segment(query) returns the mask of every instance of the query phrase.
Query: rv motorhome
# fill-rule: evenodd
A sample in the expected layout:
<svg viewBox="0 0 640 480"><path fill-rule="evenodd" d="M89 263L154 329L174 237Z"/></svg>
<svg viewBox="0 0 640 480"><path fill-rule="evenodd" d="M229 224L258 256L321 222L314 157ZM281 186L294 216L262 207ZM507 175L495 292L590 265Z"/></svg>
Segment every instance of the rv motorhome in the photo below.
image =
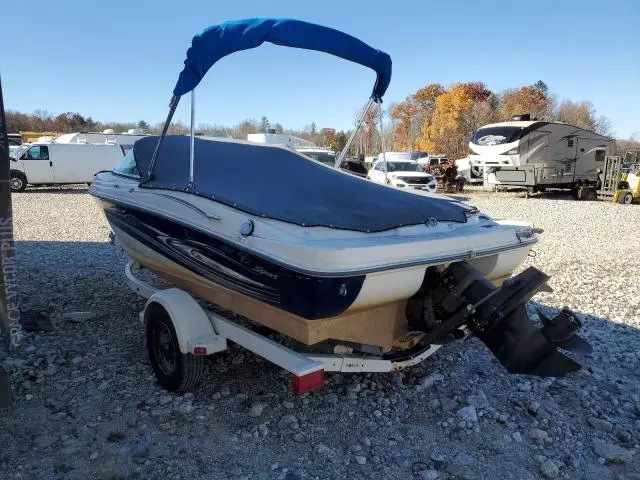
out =
<svg viewBox="0 0 640 480"><path fill-rule="evenodd" d="M472 152L469 158L470 168L485 177L487 183L495 185L528 187L531 191L542 191L547 188L571 189L576 191L579 186L598 183L598 170L603 167L605 156L613 154L615 147L614 140L579 127L559 122L549 122L525 120L519 120L486 125L477 130L472 137L469 146Z"/></svg>
<svg viewBox="0 0 640 480"><path fill-rule="evenodd" d="M102 132L86 132L63 134L52 140L52 143L61 144L113 144L121 146L125 153L132 148L136 141L149 135L145 134L139 129L131 129L126 132L120 133L115 133L112 129L108 129Z"/></svg>

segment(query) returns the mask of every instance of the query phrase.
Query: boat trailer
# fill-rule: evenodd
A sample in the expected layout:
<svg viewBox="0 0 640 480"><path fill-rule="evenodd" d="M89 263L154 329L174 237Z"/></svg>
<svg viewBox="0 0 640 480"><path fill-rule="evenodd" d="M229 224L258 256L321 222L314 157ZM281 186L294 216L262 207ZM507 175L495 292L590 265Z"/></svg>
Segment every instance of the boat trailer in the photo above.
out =
<svg viewBox="0 0 640 480"><path fill-rule="evenodd" d="M178 288L160 289L138 278L135 272L143 268L130 259L125 268L126 282L134 292L147 299L144 310L138 316L145 330L145 342L155 374L162 386L171 391L185 391L191 389L200 379L203 369L203 357L227 350L231 341L292 373L292 388L297 395L321 388L324 384L324 372L360 372L381 373L401 370L419 363L436 352L442 345L433 344L424 348L409 348L405 355L389 358L385 356L360 356L347 353L321 354L300 353L261 334L224 317L204 307L190 294ZM174 337L180 350L175 352ZM411 335L407 335L407 342L411 342Z"/></svg>
<svg viewBox="0 0 640 480"><path fill-rule="evenodd" d="M582 326L577 316L568 309L562 309L554 318L548 318L538 309L542 328L535 327L528 317L524 304L539 290L546 289L547 275L532 267L504 281L501 287L494 286L466 262L453 263L442 271L428 268L422 287L407 303L408 332L394 341L395 351L383 353L374 346L344 343L334 345L332 354L297 351L220 315L198 302L191 294L174 287L162 289L140 279L133 272L144 268L130 260L125 268L126 280L132 290L147 300L144 310L139 314L152 367L160 384L170 391L184 391L194 387L202 375L204 364L203 357L227 350L231 341L290 372L294 392L299 395L324 386L324 372L360 372L381 373L401 370L419 363L436 352L444 344L473 335L479 338L510 373L544 376L562 376L578 371L581 365L557 349L588 355L593 349L578 333Z"/></svg>

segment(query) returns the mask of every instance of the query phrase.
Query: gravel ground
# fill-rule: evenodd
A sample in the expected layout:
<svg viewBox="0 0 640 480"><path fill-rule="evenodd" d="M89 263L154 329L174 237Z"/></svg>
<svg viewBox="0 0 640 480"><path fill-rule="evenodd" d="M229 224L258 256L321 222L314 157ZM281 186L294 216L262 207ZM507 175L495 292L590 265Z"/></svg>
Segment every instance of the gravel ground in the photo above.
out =
<svg viewBox="0 0 640 480"><path fill-rule="evenodd" d="M575 309L584 321L584 336L592 343L595 353L583 360L584 370L566 379L541 379L507 374L481 343L474 339L446 346L433 357L404 374L328 375L325 389L296 398L290 390L289 374L237 347L208 361L206 378L193 392L181 396L168 393L155 384L136 317L144 302L128 290L123 280L124 257L119 248L107 244L109 229L98 207L83 189L32 190L13 196L20 286L25 310L46 314L56 326L53 332L27 334L24 354L4 360L14 387L14 408L0 420L0 478L47 479L199 478L222 479L372 479L534 479L541 478L640 479L640 334L640 235L640 206L576 202L552 195L526 199L519 194L468 194L469 201L496 218L528 220L545 229L535 257L526 262L550 274L553 293L539 293L533 300L551 314L565 305ZM67 314L80 311L93 312L94 318L81 320Z"/></svg>

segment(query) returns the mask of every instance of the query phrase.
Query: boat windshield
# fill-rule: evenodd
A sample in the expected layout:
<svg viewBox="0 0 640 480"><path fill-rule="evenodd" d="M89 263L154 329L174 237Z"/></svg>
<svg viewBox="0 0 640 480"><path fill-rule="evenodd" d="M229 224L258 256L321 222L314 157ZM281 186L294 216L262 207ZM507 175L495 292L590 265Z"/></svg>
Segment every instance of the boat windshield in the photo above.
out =
<svg viewBox="0 0 640 480"><path fill-rule="evenodd" d="M422 172L424 171L421 165L416 162L387 162L387 172Z"/></svg>
<svg viewBox="0 0 640 480"><path fill-rule="evenodd" d="M131 148L121 162L115 167L114 172L125 175L139 177L139 172L136 165L134 152Z"/></svg>
<svg viewBox="0 0 640 480"><path fill-rule="evenodd" d="M519 139L523 129L521 127L509 126L499 126L493 127L482 128L476 131L472 137L471 142L477 145L484 146L494 146L513 142Z"/></svg>

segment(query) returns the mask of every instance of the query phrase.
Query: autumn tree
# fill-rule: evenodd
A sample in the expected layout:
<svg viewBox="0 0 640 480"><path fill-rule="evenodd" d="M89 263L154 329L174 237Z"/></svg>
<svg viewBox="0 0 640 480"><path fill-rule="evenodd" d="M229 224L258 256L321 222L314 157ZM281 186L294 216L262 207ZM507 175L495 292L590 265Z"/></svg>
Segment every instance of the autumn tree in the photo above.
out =
<svg viewBox="0 0 640 480"><path fill-rule="evenodd" d="M416 149L436 153L443 153L452 158L458 158L466 154L466 145L468 141L464 128L464 118L472 109L473 103L468 90L464 85L457 84L437 97L435 101L433 114L430 119L424 122L421 134L416 140L415 145Z"/></svg>
<svg viewBox="0 0 640 480"><path fill-rule="evenodd" d="M596 125L595 110L591 102L587 101L578 102L574 102L570 100L564 100L559 106L555 116L557 120L563 122L583 128L588 130L595 131Z"/></svg>
<svg viewBox="0 0 640 480"><path fill-rule="evenodd" d="M395 124L394 146L394 150L401 151L412 150L416 139L420 134L422 125L430 118L434 110L435 101L444 91L443 87L439 84L429 84L408 97L402 102L396 105L392 110L391 117Z"/></svg>
<svg viewBox="0 0 640 480"><path fill-rule="evenodd" d="M335 129L331 128L324 128L319 131L320 144L325 147L335 150L337 149L337 145L338 141Z"/></svg>
<svg viewBox="0 0 640 480"><path fill-rule="evenodd" d="M502 120L509 120L513 115L522 114L529 114L534 118L544 119L550 117L550 111L552 104L551 100L539 84L544 82L539 82L535 86L531 85L515 89L508 90L503 93L500 99L499 112Z"/></svg>
<svg viewBox="0 0 640 480"><path fill-rule="evenodd" d="M367 111L361 129L361 134L363 142L363 152L365 155L372 155L377 150L375 145L380 143L378 142L379 136L379 132L378 125L380 104L376 103Z"/></svg>
<svg viewBox="0 0 640 480"><path fill-rule="evenodd" d="M338 151L342 151L346 145L349 135L348 133L342 130L336 134L336 145L335 150Z"/></svg>
<svg viewBox="0 0 640 480"><path fill-rule="evenodd" d="M412 123L416 114L416 107L409 96L406 100L398 104L394 107L391 113L391 117L394 122L395 133L394 140L394 151L403 151L410 150L414 141Z"/></svg>

